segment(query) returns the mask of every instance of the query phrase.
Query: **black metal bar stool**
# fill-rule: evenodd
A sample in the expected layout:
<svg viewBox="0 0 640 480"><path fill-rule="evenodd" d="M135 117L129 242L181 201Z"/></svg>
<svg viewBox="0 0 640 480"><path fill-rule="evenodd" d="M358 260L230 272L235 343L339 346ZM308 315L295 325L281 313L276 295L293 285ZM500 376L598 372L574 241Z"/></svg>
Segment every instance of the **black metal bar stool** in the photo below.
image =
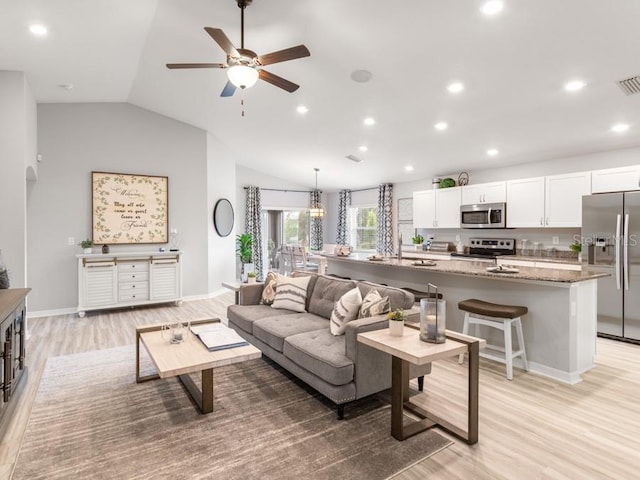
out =
<svg viewBox="0 0 640 480"><path fill-rule="evenodd" d="M481 351L479 356L506 364L506 375L508 380L513 380L513 359L520 356L523 362L525 371L530 371L526 355L521 320L521 316L528 312L528 308L524 306L517 306L496 304L476 299L468 299L458 303L458 308L465 312L464 324L462 334L468 334L469 325L482 325L504 331L504 348L499 346L487 344L486 348L503 352L502 356ZM512 342L512 327L515 327L518 343L518 350L513 351ZM460 354L459 363L463 362L464 354Z"/></svg>

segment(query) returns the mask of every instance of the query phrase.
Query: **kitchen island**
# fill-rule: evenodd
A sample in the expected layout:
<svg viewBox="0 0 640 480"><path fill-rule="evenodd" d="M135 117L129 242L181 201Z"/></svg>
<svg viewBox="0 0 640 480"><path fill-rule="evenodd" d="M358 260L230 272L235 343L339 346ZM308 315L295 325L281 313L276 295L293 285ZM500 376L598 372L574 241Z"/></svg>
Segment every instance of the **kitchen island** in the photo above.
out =
<svg viewBox="0 0 640 480"><path fill-rule="evenodd" d="M495 264L484 261L454 260L432 260L386 257L380 260L369 260L367 256L354 254L347 257L327 255L328 273L424 291L428 282L437 285L447 303L447 328L461 332L464 315L457 308L458 301L475 298L495 303L528 306L529 312L522 320L530 371L564 382L573 384L581 381L580 374L594 367L597 313L597 279L607 275L602 273L544 268L518 267L515 273L493 273L486 270ZM493 343L501 344L493 331L479 330L477 335ZM521 366L516 358L514 366Z"/></svg>

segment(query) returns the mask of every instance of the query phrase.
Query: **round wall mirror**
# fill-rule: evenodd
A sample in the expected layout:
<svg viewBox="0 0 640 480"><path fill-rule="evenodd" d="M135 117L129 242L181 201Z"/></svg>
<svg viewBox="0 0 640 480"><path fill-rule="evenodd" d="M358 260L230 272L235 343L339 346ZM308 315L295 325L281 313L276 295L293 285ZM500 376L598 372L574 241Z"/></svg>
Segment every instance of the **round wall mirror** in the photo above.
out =
<svg viewBox="0 0 640 480"><path fill-rule="evenodd" d="M232 231L234 224L234 213L233 208L229 200L225 198L222 198L217 201L214 209L213 218L214 227L219 236L224 237L228 236Z"/></svg>

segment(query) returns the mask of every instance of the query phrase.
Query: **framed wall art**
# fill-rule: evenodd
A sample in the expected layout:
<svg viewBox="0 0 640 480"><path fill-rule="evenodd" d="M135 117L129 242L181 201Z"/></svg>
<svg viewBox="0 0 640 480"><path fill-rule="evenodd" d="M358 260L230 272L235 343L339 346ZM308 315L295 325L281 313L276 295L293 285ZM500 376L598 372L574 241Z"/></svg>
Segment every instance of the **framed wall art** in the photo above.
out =
<svg viewBox="0 0 640 480"><path fill-rule="evenodd" d="M92 172L92 209L93 243L98 244L151 244L168 242L168 177L116 173Z"/></svg>

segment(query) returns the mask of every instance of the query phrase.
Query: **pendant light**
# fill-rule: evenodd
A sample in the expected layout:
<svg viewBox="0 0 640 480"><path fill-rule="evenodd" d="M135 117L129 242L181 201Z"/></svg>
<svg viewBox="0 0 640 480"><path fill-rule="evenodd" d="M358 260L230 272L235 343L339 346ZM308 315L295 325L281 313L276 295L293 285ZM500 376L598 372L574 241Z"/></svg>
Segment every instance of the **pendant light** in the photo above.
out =
<svg viewBox="0 0 640 480"><path fill-rule="evenodd" d="M319 192L318 187L317 178L319 169L314 167L315 173L315 188L314 193L316 194L313 199L310 203L309 212L309 216L312 218L321 218L325 215L325 210L319 199L320 195L320 190ZM316 202L316 195L318 199Z"/></svg>

